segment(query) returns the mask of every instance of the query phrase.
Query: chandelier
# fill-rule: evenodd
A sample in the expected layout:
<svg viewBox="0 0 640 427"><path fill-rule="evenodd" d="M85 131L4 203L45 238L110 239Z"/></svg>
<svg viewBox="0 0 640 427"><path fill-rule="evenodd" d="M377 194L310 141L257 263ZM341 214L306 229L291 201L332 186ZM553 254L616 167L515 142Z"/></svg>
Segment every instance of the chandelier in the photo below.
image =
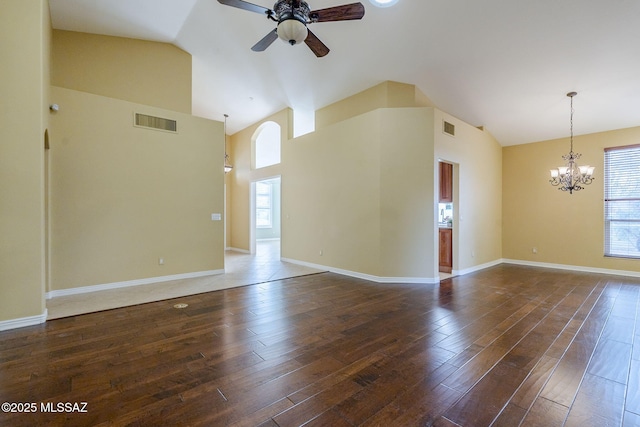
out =
<svg viewBox="0 0 640 427"><path fill-rule="evenodd" d="M581 154L573 152L573 98L578 92L570 92L566 94L571 100L570 123L571 134L570 139L570 153L561 157L567 162L565 166L561 166L556 169L550 169L551 179L549 182L554 186L559 186L558 190L567 191L571 194L584 188L582 185L589 185L593 180L593 173L595 168L588 165L578 166L576 160L580 158Z"/></svg>

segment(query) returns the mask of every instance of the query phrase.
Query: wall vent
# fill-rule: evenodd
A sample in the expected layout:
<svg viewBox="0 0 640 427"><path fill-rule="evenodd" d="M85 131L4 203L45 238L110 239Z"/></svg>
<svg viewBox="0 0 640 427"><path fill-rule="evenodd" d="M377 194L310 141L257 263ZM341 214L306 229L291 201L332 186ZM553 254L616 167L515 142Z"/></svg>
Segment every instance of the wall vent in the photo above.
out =
<svg viewBox="0 0 640 427"><path fill-rule="evenodd" d="M455 125L446 121L443 121L443 132L446 134L453 136L455 136Z"/></svg>
<svg viewBox="0 0 640 427"><path fill-rule="evenodd" d="M134 122L134 126L148 128L170 132L177 133L177 121L175 120L157 117L143 114L139 113L135 113Z"/></svg>

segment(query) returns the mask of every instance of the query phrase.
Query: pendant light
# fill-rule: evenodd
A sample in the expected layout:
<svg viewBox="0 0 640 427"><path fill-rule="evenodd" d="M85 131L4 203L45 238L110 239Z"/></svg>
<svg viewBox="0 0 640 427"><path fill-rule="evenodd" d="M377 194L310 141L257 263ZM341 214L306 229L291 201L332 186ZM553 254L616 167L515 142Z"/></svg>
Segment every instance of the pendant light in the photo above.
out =
<svg viewBox="0 0 640 427"><path fill-rule="evenodd" d="M227 153L227 139L226 126L228 115L224 113L224 143L225 147L224 168L224 172L227 173L229 172L234 168L230 165L229 160L229 156Z"/></svg>

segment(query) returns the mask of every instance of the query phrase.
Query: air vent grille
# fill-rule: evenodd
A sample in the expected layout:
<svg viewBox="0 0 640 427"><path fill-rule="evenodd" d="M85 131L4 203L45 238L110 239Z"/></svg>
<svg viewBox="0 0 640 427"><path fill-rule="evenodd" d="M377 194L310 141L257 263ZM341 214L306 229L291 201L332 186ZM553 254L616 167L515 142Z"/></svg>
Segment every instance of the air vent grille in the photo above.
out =
<svg viewBox="0 0 640 427"><path fill-rule="evenodd" d="M160 130L170 132L177 132L177 121L175 120L157 117L143 114L139 113L135 113L134 124L135 126Z"/></svg>
<svg viewBox="0 0 640 427"><path fill-rule="evenodd" d="M443 121L443 132L449 135L454 136L455 136L455 125L446 121Z"/></svg>

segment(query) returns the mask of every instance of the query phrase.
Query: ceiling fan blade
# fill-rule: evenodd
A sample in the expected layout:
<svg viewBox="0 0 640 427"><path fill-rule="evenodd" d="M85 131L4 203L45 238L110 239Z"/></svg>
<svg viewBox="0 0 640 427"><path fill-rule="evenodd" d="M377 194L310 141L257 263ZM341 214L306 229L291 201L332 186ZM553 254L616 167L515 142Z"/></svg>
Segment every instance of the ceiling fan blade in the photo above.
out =
<svg viewBox="0 0 640 427"><path fill-rule="evenodd" d="M235 7L241 9L250 11L264 15L271 16L273 13L273 11L267 8L260 6L241 0L218 0L218 2L224 5Z"/></svg>
<svg viewBox="0 0 640 427"><path fill-rule="evenodd" d="M360 19L364 16L365 12L364 6L360 2L312 11L310 12L309 17L312 22L326 22L331 21L354 20Z"/></svg>
<svg viewBox="0 0 640 427"><path fill-rule="evenodd" d="M278 38L277 29L275 29L270 32L262 39L254 45L251 49L252 51L259 52L263 51L268 47Z"/></svg>
<svg viewBox="0 0 640 427"><path fill-rule="evenodd" d="M307 45L317 57L323 57L329 53L330 49L321 41L315 36L315 34L308 30L308 34L305 42Z"/></svg>

